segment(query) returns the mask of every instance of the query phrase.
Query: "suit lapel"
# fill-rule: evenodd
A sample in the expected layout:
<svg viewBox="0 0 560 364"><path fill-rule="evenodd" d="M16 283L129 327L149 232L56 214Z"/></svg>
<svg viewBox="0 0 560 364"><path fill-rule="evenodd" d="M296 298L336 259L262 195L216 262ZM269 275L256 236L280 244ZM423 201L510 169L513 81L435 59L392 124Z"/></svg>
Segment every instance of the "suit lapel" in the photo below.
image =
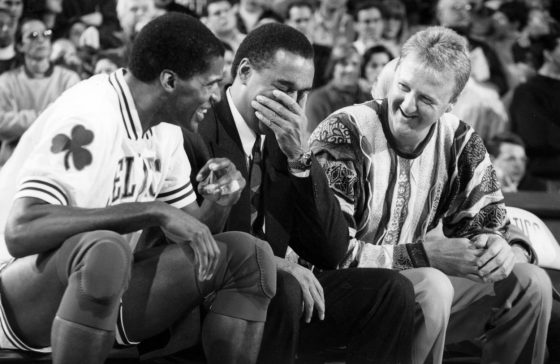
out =
<svg viewBox="0 0 560 364"><path fill-rule="evenodd" d="M236 166L246 180L248 180L248 171L245 153L242 146L241 140L234 121L227 99L224 97L219 103L215 104L214 110L216 114L217 128L215 143L216 151L216 155L217 155L229 158Z"/></svg>

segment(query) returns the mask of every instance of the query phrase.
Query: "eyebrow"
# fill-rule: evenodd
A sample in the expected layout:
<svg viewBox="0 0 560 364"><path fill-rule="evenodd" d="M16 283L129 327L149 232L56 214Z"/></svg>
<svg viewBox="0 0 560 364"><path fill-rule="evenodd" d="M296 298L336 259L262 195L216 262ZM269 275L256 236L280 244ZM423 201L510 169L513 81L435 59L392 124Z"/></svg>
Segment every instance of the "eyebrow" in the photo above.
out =
<svg viewBox="0 0 560 364"><path fill-rule="evenodd" d="M291 90L295 90L297 89L296 84L290 81L281 79L276 82L287 88ZM298 90L296 91L303 92L301 91L305 92L311 90L311 87L309 87L304 89Z"/></svg>

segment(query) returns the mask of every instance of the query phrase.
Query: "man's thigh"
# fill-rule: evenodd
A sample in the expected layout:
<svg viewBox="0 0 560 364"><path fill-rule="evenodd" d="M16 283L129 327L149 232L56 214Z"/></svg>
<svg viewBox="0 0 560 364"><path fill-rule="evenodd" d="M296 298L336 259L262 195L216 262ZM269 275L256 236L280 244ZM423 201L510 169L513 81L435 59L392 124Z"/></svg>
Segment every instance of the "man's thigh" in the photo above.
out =
<svg viewBox="0 0 560 364"><path fill-rule="evenodd" d="M2 302L10 325L17 335L28 344L36 347L49 346L51 326L68 283L68 276L71 272L71 263L77 256L81 256L102 236L104 232L91 232L76 235L68 239L57 249L46 252L17 259L7 266L1 273Z"/></svg>
<svg viewBox="0 0 560 364"><path fill-rule="evenodd" d="M238 292L255 292L254 301L262 294L259 287L251 287L246 284L253 282L255 286L263 282L256 269L249 269L258 265L253 261L256 256L256 239L247 234L229 232L215 236L216 242L220 251L220 256L215 273L209 281L199 281L197 277L194 253L189 245L168 244L156 246L136 253L128 289L123 296L123 316L126 332L133 341L140 341L151 337L168 329L175 323L183 319L191 311L200 304L205 297L217 291L227 291L236 297L236 283ZM224 306L221 302L214 301L213 306ZM239 311L243 311L240 306Z"/></svg>

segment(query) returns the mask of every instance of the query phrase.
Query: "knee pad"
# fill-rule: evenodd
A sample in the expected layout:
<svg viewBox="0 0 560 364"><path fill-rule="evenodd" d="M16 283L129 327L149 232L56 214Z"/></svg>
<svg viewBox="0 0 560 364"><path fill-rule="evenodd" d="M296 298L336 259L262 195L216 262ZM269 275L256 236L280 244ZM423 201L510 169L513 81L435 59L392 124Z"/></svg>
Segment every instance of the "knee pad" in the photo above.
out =
<svg viewBox="0 0 560 364"><path fill-rule="evenodd" d="M121 294L126 289L130 274L130 256L120 245L108 240L104 240L97 243L90 248L83 259L83 266L80 271L81 277L81 288L83 293L87 295L92 299L101 301L110 299Z"/></svg>
<svg viewBox="0 0 560 364"><path fill-rule="evenodd" d="M93 300L102 302L121 295L126 288L130 277L132 255L128 245L121 236L113 232L98 231L82 235L64 264L70 286L75 279L80 293Z"/></svg>
<svg viewBox="0 0 560 364"><path fill-rule="evenodd" d="M253 292L253 294L264 295L271 299L276 294L276 266L273 253L268 243L256 238L252 235L240 232L229 232L220 235L219 240L227 244L228 265L236 282L237 287L246 289L247 287L260 288L260 292Z"/></svg>
<svg viewBox="0 0 560 364"><path fill-rule="evenodd" d="M252 321L264 321L266 317L266 311L269 303L276 292L276 266L271 248L268 244L248 234L233 232L220 234L216 237L223 255L214 283L217 293L211 308L213 312Z"/></svg>

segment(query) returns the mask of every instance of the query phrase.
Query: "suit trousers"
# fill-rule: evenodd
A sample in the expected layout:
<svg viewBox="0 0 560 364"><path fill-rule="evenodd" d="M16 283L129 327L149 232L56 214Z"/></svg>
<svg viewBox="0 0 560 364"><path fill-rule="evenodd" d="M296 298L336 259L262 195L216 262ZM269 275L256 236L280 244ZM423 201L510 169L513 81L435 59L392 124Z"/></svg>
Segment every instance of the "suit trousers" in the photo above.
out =
<svg viewBox="0 0 560 364"><path fill-rule="evenodd" d="M315 313L310 323L305 323L302 319L302 295L300 286L296 279L287 273L280 272L277 278L277 293L270 303L261 348L259 363L294 363L296 355L306 363L313 362L330 349L344 348L344 355L347 363L409 363L414 317L414 292L409 280L396 272L387 269L359 268L316 272L316 277L323 287L325 300L325 320L319 320Z"/></svg>

